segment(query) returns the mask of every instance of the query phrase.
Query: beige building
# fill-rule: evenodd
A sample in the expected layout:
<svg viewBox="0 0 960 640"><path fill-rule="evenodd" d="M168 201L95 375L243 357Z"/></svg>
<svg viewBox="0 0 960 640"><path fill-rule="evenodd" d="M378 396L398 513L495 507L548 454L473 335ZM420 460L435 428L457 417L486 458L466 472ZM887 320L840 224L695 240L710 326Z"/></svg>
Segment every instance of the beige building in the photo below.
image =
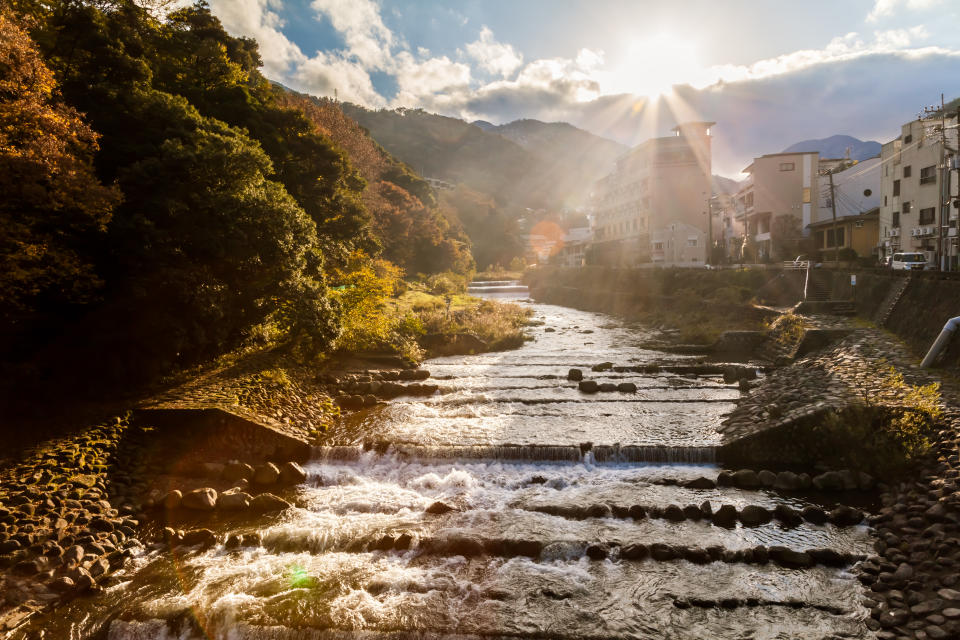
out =
<svg viewBox="0 0 960 640"><path fill-rule="evenodd" d="M952 197L948 190L950 183L957 184L956 157L946 153L946 166L951 166L950 179L945 181L941 163L944 131L948 149L958 149L957 117L946 119L946 129L942 127L943 121L938 117L915 120L903 125L900 137L883 145L882 149L881 198L879 220L879 237L882 259L899 251L924 252L930 262L955 271L958 267L957 208L951 206Z"/></svg>
<svg viewBox="0 0 960 640"><path fill-rule="evenodd" d="M745 236L750 238L756 246L757 259L787 259L795 256L774 256L774 219L782 215L794 216L804 234L808 233L807 226L813 222L817 205L820 164L819 153L814 152L768 154L757 158L742 171L749 175L736 195L737 221L743 226Z"/></svg>
<svg viewBox="0 0 960 640"><path fill-rule="evenodd" d="M821 252L824 260L833 260L833 250L853 249L859 257L867 257L875 254L878 231L878 208L860 214L846 215L837 218L835 224L832 218L825 218L809 225L812 237L812 245L815 250Z"/></svg>
<svg viewBox="0 0 960 640"><path fill-rule="evenodd" d="M707 254L706 242L708 201L711 192L711 122L690 122L681 124L673 129L675 135L647 140L618 159L615 170L596 184L593 199L593 244L591 253L595 261L608 264L631 265L650 262L674 266L704 264ZM673 246L674 240L681 243L681 247Z"/></svg>

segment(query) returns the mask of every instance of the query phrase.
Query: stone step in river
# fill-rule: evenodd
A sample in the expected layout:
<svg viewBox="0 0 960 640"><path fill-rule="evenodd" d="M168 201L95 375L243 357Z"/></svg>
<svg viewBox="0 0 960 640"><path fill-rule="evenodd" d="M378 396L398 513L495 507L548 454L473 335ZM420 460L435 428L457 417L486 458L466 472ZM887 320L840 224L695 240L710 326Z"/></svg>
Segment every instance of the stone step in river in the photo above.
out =
<svg viewBox="0 0 960 640"><path fill-rule="evenodd" d="M818 524L802 518L788 522L769 514L834 508L829 496L721 487L695 488L682 485L699 478L715 479L721 469L714 463L717 427L740 393L719 376L589 370L603 361L626 366L685 359L641 348L648 336L602 315L525 302L543 324L530 328L536 339L515 351L433 359L427 365L440 389L428 398L403 398L347 417L305 467L308 480L291 496L294 506L270 520L214 524L219 543L207 549L153 550L138 556L121 581L96 598L76 601L41 621L49 638L131 640L385 638L650 638L702 640L724 638L871 638L852 564L872 549L871 530L864 524ZM566 376L570 367L582 368L587 379L635 382L636 393L583 394ZM721 522L710 515L723 507L734 519ZM767 515L748 526L745 512ZM513 283L484 283L487 288L517 286Z"/></svg>

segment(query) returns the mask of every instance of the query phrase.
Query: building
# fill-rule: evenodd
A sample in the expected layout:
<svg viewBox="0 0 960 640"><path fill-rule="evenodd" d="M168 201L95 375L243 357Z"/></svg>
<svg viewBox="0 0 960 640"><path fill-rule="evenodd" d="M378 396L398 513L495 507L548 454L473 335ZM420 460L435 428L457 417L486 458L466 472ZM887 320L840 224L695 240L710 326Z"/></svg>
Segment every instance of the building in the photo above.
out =
<svg viewBox="0 0 960 640"><path fill-rule="evenodd" d="M747 244L754 244L756 260L785 259L795 256L775 255L777 226L774 222L779 216L790 216L796 219L795 226L805 233L808 225L814 221L819 183L820 160L818 152L768 154L754 159L752 163L742 171L749 175L735 196L738 220L743 229Z"/></svg>
<svg viewBox="0 0 960 640"><path fill-rule="evenodd" d="M619 158L614 171L596 184L593 196L593 243L591 249L591 260L603 264L626 265L652 263L676 266L702 264L706 261L707 251L706 243L708 202L711 192L711 122L687 122L673 128L674 135L647 140ZM681 242L681 247L673 246L674 241Z"/></svg>
<svg viewBox="0 0 960 640"><path fill-rule="evenodd" d="M592 240L592 235L590 227L575 227L568 230L563 237L563 241L551 262L567 267L579 267L586 265L586 258L587 250Z"/></svg>
<svg viewBox="0 0 960 640"><path fill-rule="evenodd" d="M840 216L839 211L836 223L829 217L810 224L808 228L810 231L813 249L822 253L824 260L833 260L833 249L840 251L849 247L860 257L875 255L877 250L877 241L879 225L879 208L874 208L863 213ZM844 258L838 254L841 260Z"/></svg>
<svg viewBox="0 0 960 640"><path fill-rule="evenodd" d="M943 268L954 270L958 269L957 208L952 205L958 179L956 150L958 146L957 118L955 114L944 121L940 116L914 120L903 125L899 137L883 145L881 153L882 168L879 225L880 257L885 258L899 251L924 252L930 261Z"/></svg>
<svg viewBox="0 0 960 640"><path fill-rule="evenodd" d="M711 233L711 239L714 245L722 249L725 256L730 260L737 261L741 258L742 240L744 233L744 217L734 194L721 193L713 197L711 201L711 214L713 218Z"/></svg>

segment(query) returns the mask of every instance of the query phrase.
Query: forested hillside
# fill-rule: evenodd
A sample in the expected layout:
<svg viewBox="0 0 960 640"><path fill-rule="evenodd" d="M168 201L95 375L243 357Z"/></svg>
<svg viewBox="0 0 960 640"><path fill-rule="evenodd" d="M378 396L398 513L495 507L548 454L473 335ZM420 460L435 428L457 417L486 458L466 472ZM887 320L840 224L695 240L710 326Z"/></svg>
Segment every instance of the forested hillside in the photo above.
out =
<svg viewBox="0 0 960 640"><path fill-rule="evenodd" d="M372 110L345 103L343 111L369 131L371 136L388 151L423 175L460 183L473 190L486 194L505 206L554 209L583 205L595 181L610 172L615 158L624 150L620 145L562 123L549 124L531 120L520 121L499 127L488 125L483 127L454 118L428 113L420 109Z"/></svg>
<svg viewBox="0 0 960 640"><path fill-rule="evenodd" d="M196 362L257 339L283 340L305 354L346 345L370 346L393 330L373 302L388 294L402 267L411 272L466 271L472 268L465 237L440 214L425 183L383 152L333 106L286 93L262 77L257 42L229 36L203 3L159 17L130 0L21 2L0 14L0 262L0 312L5 380L40 379L66 362L83 363L88 375L132 382ZM357 322L374 323L372 331L357 327Z"/></svg>

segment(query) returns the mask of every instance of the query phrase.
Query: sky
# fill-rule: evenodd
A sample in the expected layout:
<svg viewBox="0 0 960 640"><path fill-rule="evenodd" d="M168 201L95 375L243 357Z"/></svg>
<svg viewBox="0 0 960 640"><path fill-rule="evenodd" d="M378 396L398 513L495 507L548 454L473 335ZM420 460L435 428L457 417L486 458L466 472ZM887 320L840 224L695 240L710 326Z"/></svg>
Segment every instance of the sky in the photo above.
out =
<svg viewBox="0 0 960 640"><path fill-rule="evenodd" d="M777 152L797 141L843 134L885 142L899 135L899 126L915 117L924 107L960 95L960 0L809 0L803 3L768 0L318 0L207 0L230 34L255 38L259 42L265 76L301 92L332 97L374 108L418 108L471 121L481 119L499 124L522 118L567 122L631 146L668 132L679 120L714 120L714 173L737 178L753 156Z"/></svg>

